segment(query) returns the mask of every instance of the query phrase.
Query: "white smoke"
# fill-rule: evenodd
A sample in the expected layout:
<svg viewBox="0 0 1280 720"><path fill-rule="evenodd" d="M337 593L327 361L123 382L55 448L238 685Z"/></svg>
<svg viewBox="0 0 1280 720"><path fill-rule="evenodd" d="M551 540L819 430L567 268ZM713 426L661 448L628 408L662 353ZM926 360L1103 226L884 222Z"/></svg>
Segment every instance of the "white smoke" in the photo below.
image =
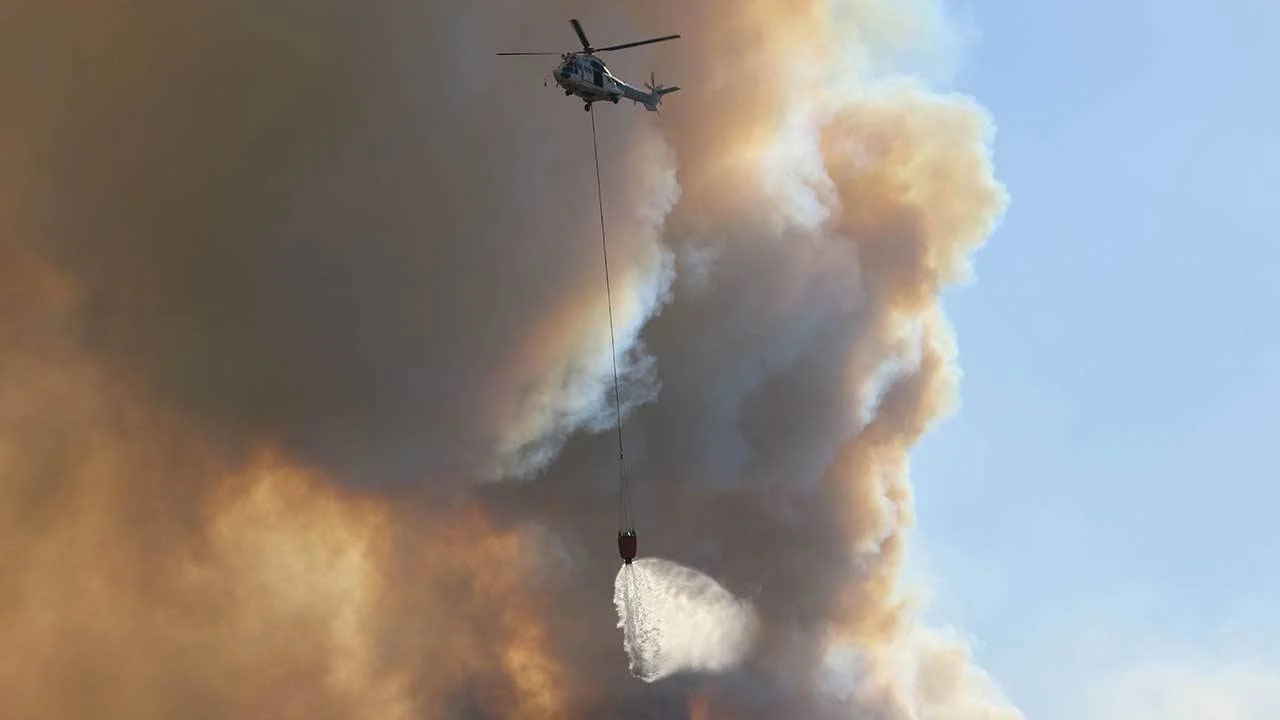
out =
<svg viewBox="0 0 1280 720"><path fill-rule="evenodd" d="M641 680L651 683L685 671L722 672L736 667L752 648L759 630L759 621L752 604L736 597L713 579L698 571L661 558L644 558L622 566L615 579L615 604L631 673Z"/></svg>
<svg viewBox="0 0 1280 720"><path fill-rule="evenodd" d="M662 240L663 226L680 196L673 151L654 127L640 124L630 139L634 146L624 158L637 178L625 204L608 196L609 184L602 188L611 276L607 290L602 275L590 299L583 298L584 311L572 332L565 335L556 360L550 362L524 391L515 417L501 430L504 434L496 448L498 459L480 475L488 480L515 479L530 480L556 458L570 435L579 430L595 433L611 432L619 418L625 421L640 406L656 400L661 387L656 360L639 336L646 325L670 300L675 276L675 254ZM602 231L594 222L588 223L592 255L603 269L603 254L593 238ZM615 361L621 384L621 397L615 397L613 378ZM616 335L611 343L606 339L605 328Z"/></svg>

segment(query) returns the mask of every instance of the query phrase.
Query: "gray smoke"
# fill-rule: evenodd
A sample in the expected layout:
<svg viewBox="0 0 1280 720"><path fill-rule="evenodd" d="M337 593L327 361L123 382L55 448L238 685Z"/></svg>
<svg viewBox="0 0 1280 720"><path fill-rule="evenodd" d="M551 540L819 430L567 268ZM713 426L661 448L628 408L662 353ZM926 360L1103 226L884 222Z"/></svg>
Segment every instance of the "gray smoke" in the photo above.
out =
<svg viewBox="0 0 1280 720"><path fill-rule="evenodd" d="M1017 716L958 651L925 641L899 577L912 516L906 452L951 403L954 353L937 294L962 277L1006 202L988 161L989 121L974 103L875 73L935 23L927 9L872 2L644 3L592 9L510 2L228 3L7 2L0 65L6 123L0 137L0 433L0 539L11 551L0 566L0 626L20 660L0 661L0 689L18 717L122 716L491 717L639 716L673 707L692 716L911 717L927 710L954 717ZM644 568L681 566L753 607L754 641L739 664L711 655L724 625L694 636L668 668L691 669L645 685L632 679L604 590L615 579L614 520L618 494L611 372L589 115L541 82L549 59L495 58L494 51L572 49L571 16L579 16L597 46L679 31L683 39L608 57L619 76L681 84L658 117L625 104L597 108L627 447ZM831 647L849 647L861 657L840 695L818 681Z"/></svg>

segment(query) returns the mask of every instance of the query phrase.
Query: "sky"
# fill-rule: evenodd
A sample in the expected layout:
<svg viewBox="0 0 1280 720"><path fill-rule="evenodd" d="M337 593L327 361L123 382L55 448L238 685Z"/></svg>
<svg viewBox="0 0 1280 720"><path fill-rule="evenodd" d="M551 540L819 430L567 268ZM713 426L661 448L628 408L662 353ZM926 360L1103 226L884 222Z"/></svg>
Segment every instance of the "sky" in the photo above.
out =
<svg viewBox="0 0 1280 720"><path fill-rule="evenodd" d="M918 507L917 566L927 568L937 616L975 638L977 657L1030 718L1273 717L1280 704L1280 622L1273 610L1280 602L1280 529L1272 520L1280 496L1271 441L1280 394L1280 338L1271 319L1280 314L1280 245L1276 241L1280 146L1273 68L1280 67L1280 7L1238 0L1212 4L1136 2L1016 3L980 0L947 6L966 38L952 88L977 98L993 115L995 171L1012 198L1000 225L976 256L972 282L945 295L947 312L956 329L963 377L958 410L912 453ZM1220 704L1209 714L1188 696L1223 693L1238 703L1233 716Z"/></svg>

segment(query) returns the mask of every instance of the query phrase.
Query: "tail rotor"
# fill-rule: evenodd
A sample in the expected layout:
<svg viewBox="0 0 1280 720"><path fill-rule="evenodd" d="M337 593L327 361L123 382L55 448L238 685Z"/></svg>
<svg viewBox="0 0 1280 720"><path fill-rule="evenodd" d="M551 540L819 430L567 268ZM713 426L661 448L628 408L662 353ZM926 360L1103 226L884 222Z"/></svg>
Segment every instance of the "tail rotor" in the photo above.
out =
<svg viewBox="0 0 1280 720"><path fill-rule="evenodd" d="M660 113L661 96L681 89L677 86L664 87L656 82L655 74L651 71L650 80L644 84L650 95L650 99L645 104L647 109Z"/></svg>

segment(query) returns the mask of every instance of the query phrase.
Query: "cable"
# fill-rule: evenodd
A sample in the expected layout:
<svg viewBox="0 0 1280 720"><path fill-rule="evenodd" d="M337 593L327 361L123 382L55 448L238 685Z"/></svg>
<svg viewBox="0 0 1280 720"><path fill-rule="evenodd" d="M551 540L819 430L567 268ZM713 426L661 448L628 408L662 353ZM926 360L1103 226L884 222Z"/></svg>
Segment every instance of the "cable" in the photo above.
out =
<svg viewBox="0 0 1280 720"><path fill-rule="evenodd" d="M615 334L612 310L607 250L607 244L603 206L597 134L593 111L590 111L591 118L596 177L604 266L609 323L617 424L617 434L619 454L619 471L621 490L619 513L620 529L632 528L631 519L630 494L626 475L622 428L620 387L618 373Z"/></svg>

